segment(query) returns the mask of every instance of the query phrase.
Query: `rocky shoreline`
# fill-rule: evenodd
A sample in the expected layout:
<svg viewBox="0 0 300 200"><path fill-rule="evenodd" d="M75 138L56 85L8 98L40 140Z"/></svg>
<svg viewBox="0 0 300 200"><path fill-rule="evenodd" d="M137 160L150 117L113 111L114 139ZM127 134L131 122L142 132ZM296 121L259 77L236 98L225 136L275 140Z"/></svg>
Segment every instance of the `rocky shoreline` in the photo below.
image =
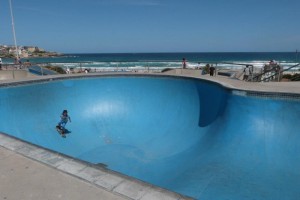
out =
<svg viewBox="0 0 300 200"><path fill-rule="evenodd" d="M0 45L0 57L3 58L15 58L18 52L19 57L22 58L27 58L46 57L59 57L64 56L64 54L56 52L51 52L35 46L21 46L17 48L17 52L15 46Z"/></svg>
<svg viewBox="0 0 300 200"><path fill-rule="evenodd" d="M40 57L41 58L46 57L44 58L49 57L60 57L65 56L64 54L55 52L46 52L42 53L39 53L26 56L24 56L20 55L20 58L36 58ZM0 54L0 57L3 58L14 58L17 57L13 54Z"/></svg>

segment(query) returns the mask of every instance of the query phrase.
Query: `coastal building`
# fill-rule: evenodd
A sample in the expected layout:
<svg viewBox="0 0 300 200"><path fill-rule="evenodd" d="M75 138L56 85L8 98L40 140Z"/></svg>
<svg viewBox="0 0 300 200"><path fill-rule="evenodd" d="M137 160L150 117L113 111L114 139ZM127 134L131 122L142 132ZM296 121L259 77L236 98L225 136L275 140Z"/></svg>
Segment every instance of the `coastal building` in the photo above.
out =
<svg viewBox="0 0 300 200"><path fill-rule="evenodd" d="M37 51L40 52L45 52L45 49L37 47Z"/></svg>
<svg viewBox="0 0 300 200"><path fill-rule="evenodd" d="M21 55L20 53L21 57L25 58L29 57L29 56L28 52L24 49L21 50Z"/></svg>
<svg viewBox="0 0 300 200"><path fill-rule="evenodd" d="M0 55L5 55L9 53L9 50L6 48L8 47L0 46Z"/></svg>
<svg viewBox="0 0 300 200"><path fill-rule="evenodd" d="M24 46L24 48L28 53L32 53L36 51L37 51L38 47L28 46Z"/></svg>
<svg viewBox="0 0 300 200"><path fill-rule="evenodd" d="M10 49L9 47L8 53L11 54L16 55L18 53L19 56L20 54L21 56L22 52L20 48L17 48L17 51L15 47L11 47Z"/></svg>
<svg viewBox="0 0 300 200"><path fill-rule="evenodd" d="M41 52L45 52L45 49L35 46L24 46L24 51L25 49L28 53Z"/></svg>

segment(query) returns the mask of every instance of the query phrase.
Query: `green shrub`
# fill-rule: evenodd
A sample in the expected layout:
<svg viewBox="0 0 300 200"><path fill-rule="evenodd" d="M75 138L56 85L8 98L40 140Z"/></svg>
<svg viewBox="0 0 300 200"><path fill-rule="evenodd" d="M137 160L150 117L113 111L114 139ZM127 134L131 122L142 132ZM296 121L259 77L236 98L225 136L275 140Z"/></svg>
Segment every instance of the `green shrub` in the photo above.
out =
<svg viewBox="0 0 300 200"><path fill-rule="evenodd" d="M288 79L292 81L299 81L300 79L300 74L296 74L298 73L291 75L293 74L284 74L283 77L284 78Z"/></svg>
<svg viewBox="0 0 300 200"><path fill-rule="evenodd" d="M65 70L62 68L58 66L46 66L45 68L55 71L60 74L66 74Z"/></svg>
<svg viewBox="0 0 300 200"><path fill-rule="evenodd" d="M290 74L285 74L284 73L283 78L287 79L291 79L292 77L292 75Z"/></svg>

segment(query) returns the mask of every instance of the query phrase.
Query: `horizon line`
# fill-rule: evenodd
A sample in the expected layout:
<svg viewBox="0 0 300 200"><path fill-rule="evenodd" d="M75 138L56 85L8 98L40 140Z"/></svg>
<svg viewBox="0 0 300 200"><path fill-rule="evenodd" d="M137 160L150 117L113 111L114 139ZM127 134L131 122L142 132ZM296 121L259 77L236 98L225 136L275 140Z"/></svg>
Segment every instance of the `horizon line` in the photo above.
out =
<svg viewBox="0 0 300 200"><path fill-rule="evenodd" d="M65 54L161 54L165 53L169 54L185 53L298 53L300 52L296 50L294 51L218 51L196 52L197 51L193 52L194 51L190 52L81 52L83 53L68 52L62 53Z"/></svg>

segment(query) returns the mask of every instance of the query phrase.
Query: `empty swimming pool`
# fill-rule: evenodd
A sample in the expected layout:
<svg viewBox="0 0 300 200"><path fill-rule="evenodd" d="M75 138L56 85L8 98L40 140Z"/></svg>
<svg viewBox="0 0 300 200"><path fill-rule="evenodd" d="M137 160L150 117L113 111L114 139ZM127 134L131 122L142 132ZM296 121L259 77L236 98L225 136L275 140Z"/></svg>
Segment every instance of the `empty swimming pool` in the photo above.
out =
<svg viewBox="0 0 300 200"><path fill-rule="evenodd" d="M296 99L276 99L260 97L260 95L250 96L243 92L233 91L216 84L195 79L168 77L132 76L104 76L106 77L58 80L0 88L0 131L30 142L88 162L105 164L108 168L197 199L297 199L300 195L299 189L300 181L300 102ZM68 110L73 121L66 126L72 132L64 139L56 132L55 127L64 108Z"/></svg>

